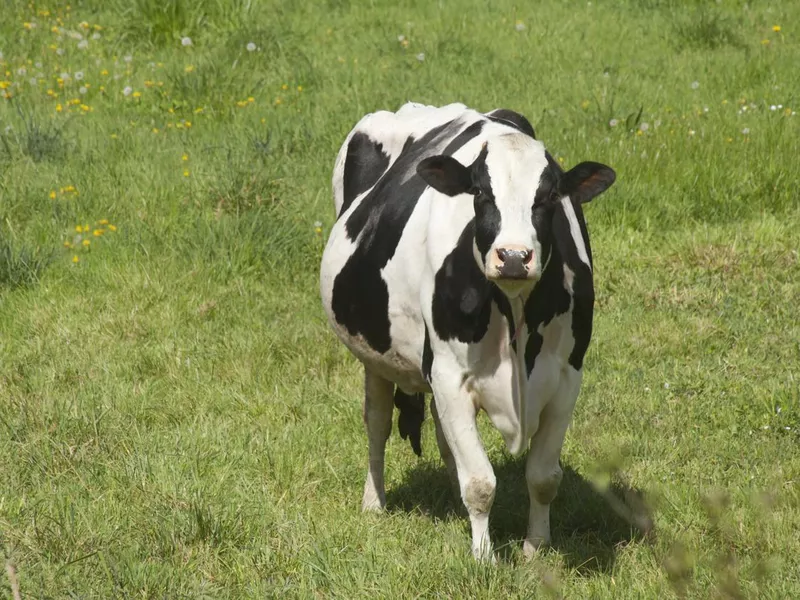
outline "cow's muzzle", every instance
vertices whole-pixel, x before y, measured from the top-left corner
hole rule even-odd
[[[497,248],[493,259],[494,265],[498,278],[507,279],[528,279],[533,265],[534,255],[531,249],[520,246],[514,246],[510,245],[505,247]]]

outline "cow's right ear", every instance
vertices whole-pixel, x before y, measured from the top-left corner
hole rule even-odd
[[[439,155],[424,159],[417,166],[417,174],[429,185],[438,191],[449,196],[454,196],[468,192],[473,188],[470,169],[450,156]]]

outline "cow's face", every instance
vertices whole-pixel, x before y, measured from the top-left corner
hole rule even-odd
[[[512,297],[532,288],[540,278],[551,252],[551,223],[558,201],[566,195],[580,202],[587,202],[610,186],[616,178],[613,169],[597,163],[582,163],[566,173],[548,158],[543,145],[525,134],[511,133],[493,138],[483,146],[476,160],[468,168],[450,156],[434,156],[421,161],[417,168],[418,174],[434,189],[450,196],[469,194],[474,197],[475,226],[474,255],[479,267],[488,279],[496,283],[507,296]]]

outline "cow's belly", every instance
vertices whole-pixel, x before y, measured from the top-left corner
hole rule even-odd
[[[334,281],[358,245],[347,237],[342,217],[333,228],[323,256],[320,278],[320,288],[323,304],[333,330],[354,355],[372,371],[396,384],[406,393],[429,392],[430,388],[421,371],[421,364],[424,340],[424,323],[420,307],[419,292],[424,255],[420,250],[424,245],[427,233],[423,222],[417,222],[425,218],[427,209],[418,205],[407,224],[393,256],[379,273],[388,290],[388,307],[390,346],[385,352],[374,349],[361,334],[352,334],[343,324],[338,322],[332,308]]]

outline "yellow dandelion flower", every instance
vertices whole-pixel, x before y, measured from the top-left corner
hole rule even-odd
[[[92,108],[89,106],[81,103],[80,108],[83,112],[88,112],[92,111]]]
[[[102,229],[96,229],[92,232],[95,237],[99,237],[103,235],[105,231]]]
[[[67,240],[66,239],[63,243],[63,246],[68,249],[72,247],[72,244]]]
[[[178,123],[174,126],[176,126],[176,128],[181,129],[184,127],[183,123]]]
[[[190,73],[194,71],[195,67],[192,65],[187,65],[185,68],[185,72],[188,73]]]
[[[188,178],[190,175],[190,171],[187,169],[183,171],[183,176]]]
[[[81,233],[83,230],[82,226],[81,225],[77,225],[75,228],[75,230],[77,233]]]
[[[266,118],[261,117],[263,118],[261,118],[261,123],[264,124],[266,123]]]
[[[781,27],[778,25],[774,25],[772,28],[773,32],[779,32],[781,31]]]
[[[558,159],[559,162],[563,164],[565,161],[564,157],[559,156]]]
[[[303,90],[303,86],[299,85],[298,87],[297,85],[297,90],[298,92],[302,92]]]
[[[159,129],[155,127],[153,128],[152,129],[152,133],[156,134],[159,133]]]
[[[280,105],[282,103],[282,99],[279,97],[277,97],[274,102],[275,105]]]
[[[590,101],[588,100],[583,100],[581,103],[581,108],[585,110],[590,106]]]
[[[90,241],[89,239],[85,239],[82,241],[82,245],[85,247],[89,247],[91,242]]]
[[[133,98],[140,98],[142,94],[138,91],[136,91],[132,93]]]
[[[203,107],[199,107],[194,110],[195,115],[196,114],[199,114],[203,112],[204,110],[204,108]]]
[[[49,198],[52,200],[56,199],[57,195],[55,190],[51,190],[49,193]]]
[[[726,142],[730,143],[733,142],[733,138],[729,137],[726,140]]]
[[[107,69],[103,69],[100,73],[101,76],[107,76],[109,75],[109,71]]]
[[[4,90],[9,88],[11,86],[11,82],[9,81],[0,81],[0,90]]]
[[[79,259],[78,255],[74,255],[72,258],[72,262],[75,264],[77,264],[78,263],[80,259]]]
[[[189,159],[189,158],[188,154],[184,153],[181,158],[183,162],[184,161],[188,161]]]
[[[247,100],[248,103],[254,103],[254,101],[255,101],[253,97],[248,97]]]
[[[169,109],[168,107],[168,113],[170,114],[174,114],[174,108],[170,107]]]
[[[192,122],[190,121],[185,121],[184,124],[186,128],[191,128],[192,126]]]
[[[59,32],[59,28],[56,26],[54,26],[50,28],[51,33],[58,34]]]
[[[762,45],[768,45],[770,44],[770,40],[768,39],[762,39],[761,42]]]
[[[288,90],[288,84],[284,83],[283,85],[282,83],[281,89],[285,91]]]
[[[113,133],[110,135],[111,139],[117,139],[118,137],[116,133]]]
[[[89,225],[87,224],[86,223],[83,227],[84,232],[88,232],[90,229]]]
[[[117,227],[115,225],[111,224],[109,224],[108,227],[109,230],[113,232],[115,232],[117,231]]]
[[[97,224],[102,225],[108,225],[109,222],[108,219],[102,219],[97,221]]]

